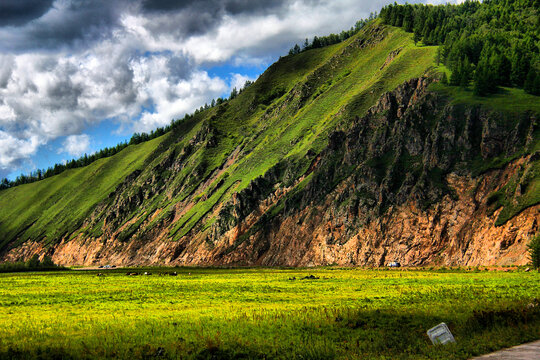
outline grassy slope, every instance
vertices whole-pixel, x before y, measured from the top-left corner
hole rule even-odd
[[[534,95],[528,94],[523,89],[500,87],[499,92],[488,96],[477,96],[473,94],[472,85],[466,88],[455,86],[450,86],[439,83],[435,83],[431,85],[430,89],[445,94],[451,98],[453,104],[479,105],[486,106],[495,110],[513,113],[518,113],[526,111],[532,111],[540,114],[540,104],[539,97]],[[445,65],[441,65],[433,68],[438,72],[445,72],[448,79],[452,73]]]
[[[164,135],[148,142],[126,148],[119,153],[111,157],[98,160],[87,167],[68,170],[56,176],[34,183],[19,186],[0,192],[0,234],[5,239],[10,239],[19,234],[21,242],[28,239],[55,238],[63,234],[72,232],[79,227],[95,205],[107,197],[125,177],[135,170],[142,168],[155,149],[168,135]]]
[[[246,269],[226,270],[187,268],[165,270],[178,272],[178,276],[159,276],[160,269],[151,269],[153,276],[125,276],[125,270],[109,271],[99,278],[95,272],[75,271],[43,275],[38,273],[0,274],[0,358],[57,359],[61,358],[130,359],[148,358],[223,359],[245,358],[290,359],[463,359],[538,338],[540,329],[540,313],[536,305],[540,294],[540,274],[535,272],[451,271],[395,271],[329,268],[325,269]],[[446,321],[457,340],[456,344],[435,348],[426,336],[426,329]],[[301,280],[310,274],[320,278],[313,280]]]

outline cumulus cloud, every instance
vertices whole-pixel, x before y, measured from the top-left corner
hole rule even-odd
[[[61,150],[75,156],[87,150],[91,140],[83,132],[100,122],[114,120],[123,127],[135,131],[148,131],[190,112],[235,87],[240,88],[250,78],[238,73],[212,77],[207,70],[218,63],[236,66],[262,66],[284,53],[295,43],[305,38],[340,31],[351,26],[358,20],[381,8],[388,0],[347,0],[333,1],[311,0],[185,0],[181,1],[171,0],[2,0],[0,4],[0,172],[11,171],[34,155],[39,147],[55,139],[67,137]]]
[[[22,158],[27,157],[34,153],[41,144],[40,139],[36,136],[30,136],[26,139],[19,139],[10,135],[10,134],[0,130],[0,171],[3,167],[4,169],[15,164],[18,165],[21,159]]]
[[[67,137],[63,143],[63,147],[62,151],[67,153],[74,157],[79,157],[85,153],[87,153],[90,147],[90,137],[85,134],[80,135],[72,135]]]
[[[133,64],[134,81],[141,89],[139,94],[142,102],[147,103],[150,110],[144,110],[133,128],[137,131],[145,131],[168,124],[171,120],[200,106],[211,99],[219,97],[228,87],[223,79],[216,77],[211,77],[204,71],[194,71],[186,78],[179,78],[170,65],[170,58],[163,56],[154,56]]]
[[[256,79],[242,74],[237,73],[233,73],[232,75],[231,73],[230,85],[230,89],[231,91],[234,87],[238,90],[242,89],[247,81],[253,81]]]

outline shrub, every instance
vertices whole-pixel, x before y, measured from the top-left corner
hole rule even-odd
[[[36,253],[32,258],[25,262],[18,262],[10,263],[8,262],[0,263],[0,273],[14,272],[37,271],[44,271],[67,270],[67,268],[55,264],[49,256],[45,256],[40,262],[38,255]]]
[[[540,234],[538,234],[532,239],[528,245],[529,256],[531,261],[531,263],[534,268],[540,268]]]

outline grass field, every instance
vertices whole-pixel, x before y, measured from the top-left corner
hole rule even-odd
[[[378,359],[462,359],[540,337],[540,274],[536,272],[497,272],[474,269],[423,271],[340,269],[335,268],[305,269],[181,269],[106,270],[98,277],[96,271],[77,271],[48,273],[0,274],[0,358],[132,358],[193,358],[197,359],[258,358],[305,359],[359,358]],[[456,345],[432,346],[425,331],[441,322],[447,322],[457,341]],[[152,275],[126,276],[131,271],[150,271]],[[176,270],[179,276],[163,275]],[[312,274],[316,279],[301,279]]]

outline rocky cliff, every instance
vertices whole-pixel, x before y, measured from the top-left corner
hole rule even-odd
[[[219,145],[220,131],[211,121],[205,122],[191,138],[152,165],[151,176],[142,176],[140,171],[132,172],[92,213],[78,231],[63,237],[59,243],[51,244],[41,241],[28,241],[5,252],[4,259],[12,260],[30,257],[34,253],[48,254],[59,264],[93,264],[112,263],[118,265],[162,264],[187,265],[267,265],[306,266],[331,264],[381,266],[392,260],[409,265],[455,265],[526,264],[526,244],[538,231],[540,208],[538,204],[538,121],[533,112],[512,113],[497,111],[481,105],[459,104],[439,92],[430,90],[431,77],[413,79],[382,95],[364,116],[352,118],[341,129],[328,132],[326,147],[319,152],[309,151],[299,160],[283,159],[237,192],[232,185],[223,190],[227,172],[233,167],[238,157],[245,156],[245,146],[236,146],[216,169],[208,172],[202,164],[186,172],[190,157],[199,151],[209,151]],[[185,215],[199,202],[219,193],[232,192],[232,196],[207,210],[201,220],[189,226]],[[158,196],[173,199],[175,194],[188,191],[189,195],[167,208],[157,208],[145,216],[128,217],[138,207],[148,207]],[[384,62],[383,68],[398,52]]]
[[[510,119],[511,115],[491,111],[480,107],[454,106],[441,96],[427,90],[429,80],[424,78],[411,80],[381,98],[365,117],[356,120],[348,130],[330,134],[328,147],[318,156],[303,180],[306,184],[287,193],[282,190],[278,179],[269,175],[258,180],[232,200],[232,204],[220,212],[220,219],[234,219],[216,222],[210,239],[212,250],[198,251],[200,261],[216,263],[304,266],[330,264],[380,266],[395,260],[412,265],[436,264],[453,265],[503,264],[526,264],[526,242],[538,232],[539,206],[521,207],[510,220],[497,224],[502,207],[493,198],[503,189],[510,194],[510,202],[519,204],[526,188],[536,175],[538,152],[531,154],[518,154],[522,148],[531,148],[538,130],[536,116],[524,113],[517,119]],[[494,158],[513,159],[496,169],[484,165]],[[191,254],[184,254],[180,262],[191,262]]]

